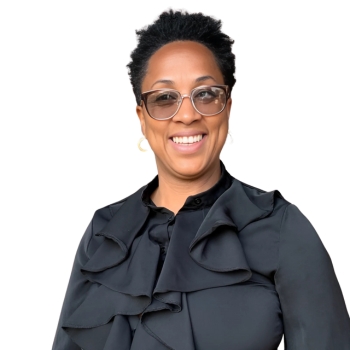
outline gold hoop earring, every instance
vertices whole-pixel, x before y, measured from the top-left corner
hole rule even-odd
[[[231,134],[229,130],[228,133],[228,134],[230,138],[230,144],[234,143],[233,142],[233,139]]]
[[[146,152],[147,150],[141,147],[141,143],[145,140],[147,139],[145,137],[141,137],[138,142],[138,149],[142,152]]]

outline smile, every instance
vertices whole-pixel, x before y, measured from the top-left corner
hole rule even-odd
[[[203,138],[203,134],[198,134],[200,135],[187,136],[179,137],[175,137],[171,138],[174,143],[181,144],[192,144],[201,141]]]

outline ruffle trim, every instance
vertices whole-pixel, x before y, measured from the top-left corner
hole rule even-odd
[[[248,186],[233,177],[232,186],[214,203],[194,237],[189,241],[186,235],[174,235],[169,246],[167,256],[158,280],[155,279],[159,255],[159,247],[149,239],[147,234],[141,234],[140,231],[147,218],[149,210],[140,200],[143,188],[127,199],[106,226],[96,234],[106,238],[82,269],[83,273],[89,281],[99,285],[64,323],[63,327],[75,343],[85,350],[113,350],[117,345],[120,350],[170,349],[195,350],[186,293],[209,288],[231,285],[244,282],[250,279],[252,275],[237,233],[250,223],[265,218],[273,212],[275,195],[283,198],[278,190],[267,192]],[[140,315],[142,328],[133,340],[126,315]],[[180,331],[181,336],[174,336],[173,329]],[[96,340],[88,343],[87,338]],[[181,259],[176,258],[180,253]]]

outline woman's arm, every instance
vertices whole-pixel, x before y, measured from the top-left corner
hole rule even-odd
[[[283,316],[285,349],[292,350],[328,350],[332,349],[341,350],[350,350],[350,321],[343,296],[329,256],[316,231],[309,221],[294,204],[289,204],[286,208],[281,224],[280,237],[279,266],[275,276],[276,289],[279,295]]]
[[[69,336],[62,328],[62,324],[83,301],[86,297],[92,284],[88,282],[79,269],[88,261],[87,251],[92,235],[93,219],[88,226],[82,238],[77,250],[68,286],[63,304],[53,345],[52,350],[80,350],[79,346],[72,342]]]

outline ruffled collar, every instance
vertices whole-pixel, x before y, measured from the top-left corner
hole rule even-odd
[[[149,336],[171,349],[194,350],[193,341],[190,328],[186,330],[183,337],[168,337],[168,328],[180,325],[185,325],[190,323],[185,293],[204,289],[230,285],[247,281],[252,275],[239,239],[239,232],[250,223],[268,217],[273,212],[275,196],[283,197],[278,190],[266,192],[245,184],[228,174],[223,173],[220,180],[224,182],[229,179],[230,185],[219,197],[212,206],[193,237],[188,236],[185,232],[172,237],[160,276],[156,280],[156,269],[159,257],[159,248],[142,232],[142,228],[149,214],[150,208],[144,203],[146,186],[127,198],[106,226],[95,235],[105,237],[103,242],[83,267],[82,272],[88,280],[99,286],[77,309],[64,324],[64,328],[82,348],[89,350],[91,345],[83,344],[85,332],[94,331],[97,336],[118,338],[118,331],[123,327],[116,327],[115,323],[120,323],[123,316],[142,314],[141,322],[144,334]],[[201,194],[187,200],[189,205]],[[119,349],[126,350],[131,349],[126,346]],[[158,314],[162,310],[169,310],[165,313]],[[100,350],[111,350],[108,346]],[[105,327],[111,327],[108,332]]]
[[[209,189],[200,193],[188,197],[180,211],[197,210],[212,206],[215,202],[231,185],[232,181],[232,177],[227,171],[221,160],[220,162],[221,174],[219,179],[216,184]],[[158,175],[154,177],[154,178],[144,189],[141,194],[141,199],[143,204],[155,210],[160,210],[163,208],[155,206],[151,199],[151,195],[158,186],[159,180]]]

